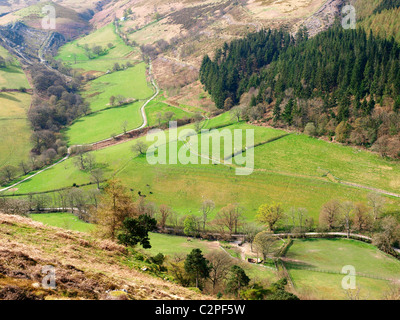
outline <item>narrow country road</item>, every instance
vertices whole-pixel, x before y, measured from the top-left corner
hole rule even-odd
[[[160,91],[152,75],[152,64],[150,60],[149,65],[149,75],[151,78],[151,82],[155,90],[154,95],[150,98],[142,105],[141,110],[141,115],[143,119],[143,122],[141,126],[130,131],[137,131],[142,129],[147,126],[148,122],[145,110],[145,107],[153,100],[157,97]],[[68,148],[68,152],[66,156],[60,160],[53,164],[19,181],[5,188],[0,189],[0,193],[11,189],[32,178],[52,168],[68,159],[70,156],[70,148]],[[114,138],[109,138],[103,140],[94,142],[88,145],[93,145],[102,142],[114,140]],[[124,133],[116,136],[117,137],[124,135]]]

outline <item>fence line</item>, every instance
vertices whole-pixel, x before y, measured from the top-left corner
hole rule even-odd
[[[343,275],[347,275],[347,273],[344,273],[340,271],[331,270],[316,268],[307,267],[303,266],[296,265],[289,263],[287,263],[289,269],[294,269],[312,271],[322,273],[334,274]],[[364,277],[369,278],[382,280],[391,281],[396,281],[400,280],[400,279],[382,277],[374,275],[364,273],[360,272],[356,272],[356,276]]]

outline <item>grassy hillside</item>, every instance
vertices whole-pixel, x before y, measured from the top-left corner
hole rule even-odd
[[[90,82],[86,85],[82,94],[87,100],[90,103],[91,111],[98,111],[110,107],[109,100],[111,96],[123,95],[124,97],[134,99],[144,99],[149,97],[152,95],[153,91],[151,87],[146,80],[146,63],[140,63],[133,67],[127,69],[102,76]]]
[[[27,118],[27,111],[31,102],[31,95],[26,93],[14,92],[0,92],[0,132],[3,132],[0,135],[0,168],[6,165],[18,166],[21,161],[27,161],[29,158],[29,153],[32,147],[30,141],[31,130]]]
[[[135,140],[93,152],[97,162],[107,167],[105,177],[109,177],[113,174],[122,179],[128,187],[133,189],[135,194],[139,191],[146,195],[148,201],[153,201],[159,204],[165,203],[181,214],[193,213],[198,215],[202,199],[214,199],[218,209],[230,203],[240,203],[244,208],[245,216],[253,220],[259,206],[263,203],[282,202],[286,210],[293,206],[306,208],[314,218],[318,217],[321,206],[330,199],[338,199],[364,202],[370,190],[346,186],[337,182],[333,176],[343,180],[378,187],[396,192],[400,172],[399,163],[385,160],[376,155],[363,151],[311,138],[304,135],[292,134],[260,146],[255,149],[255,171],[250,176],[236,176],[234,168],[222,165],[189,164],[185,165],[149,165],[145,156],[136,157],[130,148],[137,142]],[[77,170],[72,158],[18,186],[18,193],[27,193],[35,191],[49,191],[55,189],[89,182],[90,178],[89,173]],[[263,141],[286,133],[277,129],[251,126],[244,123],[231,125],[229,128],[255,129],[256,142]],[[226,122],[229,118],[224,114],[207,122],[207,128]],[[388,208],[395,210],[400,202],[397,198],[387,197]],[[139,139],[145,142],[145,136]]]
[[[149,127],[150,126],[155,126],[159,125],[158,114],[164,115],[167,112],[172,112],[176,115],[174,116],[173,116],[172,120],[181,119],[185,117],[189,117],[193,116],[193,113],[189,112],[177,107],[174,107],[160,101],[153,101],[147,105],[145,109]],[[165,122],[165,120],[161,119],[161,123]]]
[[[123,41],[115,32],[115,26],[111,23],[88,35],[74,41],[68,43],[59,49],[58,55],[54,58],[60,59],[75,69],[86,71],[106,72],[107,70],[111,70],[115,63],[123,64],[129,61],[133,62],[138,60],[140,51],[126,45]],[[85,49],[84,48],[86,44],[90,50],[95,46],[100,46],[106,50],[106,54],[89,57]],[[113,44],[111,48],[108,47],[109,44]]]
[[[11,59],[10,62],[12,62],[6,66],[8,67],[0,68],[0,89],[4,88],[9,89],[31,88],[28,82],[25,74],[20,66],[19,62],[4,48],[0,45],[0,57],[7,59]]]
[[[397,279],[400,269],[400,262],[392,257],[385,254],[372,245],[355,240],[339,239],[295,239],[283,260],[295,285],[294,290],[301,297],[307,299],[349,299],[341,285],[344,275],[340,274],[343,267],[347,265],[354,266],[357,274],[356,285],[360,290],[360,297],[364,299],[382,299],[384,294],[389,290],[392,283],[391,279]],[[215,250],[221,250],[220,245],[227,247],[231,246],[230,244],[194,239],[188,240],[184,237],[155,233],[150,233],[150,239],[152,248],[147,250],[139,249],[154,256],[160,252],[168,256],[172,256],[176,254],[187,254],[194,248],[199,248],[205,253]],[[73,214],[57,213],[37,214],[31,215],[32,219],[43,222],[49,225],[76,230],[82,230],[82,225],[88,232],[92,226],[79,221]],[[236,260],[245,270],[248,275],[259,280],[276,281],[278,276],[273,270],[258,265],[250,264]],[[232,249],[224,249],[233,254]]]
[[[139,271],[142,262],[137,261],[127,252],[125,248],[109,241],[100,241],[87,234],[46,226],[27,218],[0,214],[0,261],[2,278],[0,276],[0,291],[4,298],[12,298],[12,292],[16,292],[22,297],[28,297],[32,299],[123,299],[203,299],[207,297]],[[55,265],[56,281],[56,289],[45,289],[41,287],[42,274],[41,269],[47,265]],[[106,293],[109,289],[113,293]],[[20,275],[24,275],[22,280]],[[122,289],[126,290],[125,294]]]
[[[146,65],[143,63],[140,64],[122,71],[114,72],[91,81],[86,86],[87,90],[84,95],[89,103],[92,113],[77,120],[70,126],[63,131],[68,137],[69,145],[90,143],[109,138],[114,134],[118,134],[123,132],[123,124],[127,121],[127,131],[139,127],[143,122],[140,110],[144,102],[140,101],[123,105],[118,107],[111,107],[109,103],[111,96],[123,95],[127,100],[145,99],[153,95],[153,91],[146,81]]]
[[[355,267],[357,275],[356,280],[356,286],[360,288],[360,298],[365,299],[382,299],[384,293],[390,289],[391,281],[382,279],[397,279],[400,269],[400,262],[392,257],[385,254],[372,245],[353,240],[341,239],[308,239],[306,240],[295,240],[287,254],[285,260],[285,264],[289,271],[297,290],[306,296],[317,297],[321,299],[348,299],[346,294],[341,285],[344,275],[339,274],[344,266],[350,265]]]
[[[127,129],[129,130],[139,127],[143,122],[141,116],[140,109],[143,103],[140,102],[133,103],[91,114],[83,117],[75,121],[71,126],[64,130],[68,137],[68,142],[70,145],[91,143],[109,138],[114,135],[124,132],[122,127],[125,121],[127,121]]]
[[[0,168],[6,165],[18,166],[21,161],[27,161],[29,158],[29,154],[32,147],[30,142],[31,130],[30,125],[27,119],[27,112],[31,103],[31,94],[19,92],[7,92],[8,89],[13,89],[30,88],[27,78],[18,61],[4,48],[0,45],[0,56],[7,61],[6,67],[0,68],[0,89],[5,91],[0,93],[0,132],[3,132],[0,135]]]
[[[42,21],[46,14],[42,11],[45,6],[51,6],[55,9],[56,17],[56,26],[55,24],[56,31],[64,35],[67,39],[71,39],[85,32],[89,32],[90,28],[89,23],[80,16],[77,12],[70,8],[68,4],[64,5],[61,3],[56,3],[52,1],[44,1],[31,5],[32,1],[28,6],[23,7],[19,10],[9,11],[9,14],[5,15],[0,18],[0,23],[2,25],[15,22],[20,21],[34,28],[41,29],[42,27]]]

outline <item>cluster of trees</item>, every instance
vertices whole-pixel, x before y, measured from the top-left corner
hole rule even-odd
[[[142,53],[151,58],[151,59],[155,59],[160,54],[170,49],[171,47],[174,42],[174,39],[169,42],[163,39],[161,39],[152,44],[141,45],[140,50],[141,48]]]
[[[90,210],[92,210],[98,206],[100,195],[100,191],[97,189],[91,189],[87,190],[76,187],[64,189],[51,193],[31,194],[24,197],[0,197],[0,211],[7,214],[27,215],[31,212],[40,212],[50,208],[55,208],[55,207],[64,212],[70,211],[78,216],[82,220],[89,222],[90,220]]]
[[[67,153],[66,144],[62,140],[62,136],[60,133],[60,129],[69,124],[78,117],[89,112],[89,105],[81,97],[77,92],[80,85],[80,78],[74,78],[69,82],[61,75],[48,69],[42,65],[35,65],[30,68],[33,84],[38,93],[33,100],[32,106],[28,113],[28,118],[34,131],[31,139],[33,143],[33,154],[38,155],[44,155],[47,160],[52,161],[57,155],[61,156]]]
[[[157,112],[156,114],[156,118],[159,126],[161,126],[161,123],[165,121],[167,123],[171,121],[175,115],[175,113],[171,111],[167,111],[163,113],[161,112]]]
[[[114,63],[112,71],[115,72],[123,70],[134,66],[133,65],[132,63],[128,61],[125,65],[123,64],[120,65],[119,63]]]
[[[120,94],[116,96],[111,96],[109,100],[109,105],[112,107],[116,106],[120,106],[126,103],[127,102],[127,98],[124,96]]]
[[[379,13],[385,10],[395,9],[400,7],[400,2],[397,0],[382,0],[374,10],[373,13]]]
[[[45,57],[51,67],[61,72],[51,70],[40,64],[30,67],[33,85],[37,93],[34,97],[31,108],[28,113],[28,118],[31,124],[33,131],[31,138],[33,147],[29,161],[22,161],[16,166],[9,165],[5,166],[0,169],[0,184],[8,183],[14,180],[18,176],[40,168],[51,163],[56,159],[66,155],[68,151],[67,146],[60,132],[62,128],[70,124],[77,118],[90,112],[89,104],[82,99],[78,92],[82,79],[81,75],[76,75],[70,78],[66,78],[61,74],[70,74],[70,69],[65,67],[60,61],[56,61],[51,57]],[[111,97],[112,105],[120,104],[126,102],[125,98],[121,96]],[[117,62],[113,69],[119,70],[133,66],[129,61],[127,64],[120,67]],[[99,49],[95,46],[90,50],[98,54],[105,50]],[[113,44],[109,43],[108,48],[113,48]]]
[[[351,232],[355,232],[365,234],[372,234],[373,244],[383,251],[389,253],[393,253],[392,246],[399,246],[400,236],[400,224],[397,218],[393,215],[385,211],[385,199],[381,196],[371,192],[368,196],[368,205],[362,202],[354,203],[348,201],[342,202],[334,199],[323,205],[320,215],[320,229],[324,231],[342,231],[346,232],[349,238]]]
[[[339,142],[356,144],[368,147],[374,146],[382,154],[397,157],[400,144],[399,111],[400,107],[400,46],[393,40],[380,39],[362,30],[345,30],[340,27],[334,27],[309,39],[305,29],[300,29],[295,37],[284,31],[265,30],[249,35],[243,39],[233,41],[217,50],[213,60],[205,55],[200,71],[200,80],[212,97],[218,108],[227,110],[240,103],[242,95],[253,89],[254,95],[247,107],[266,109],[269,121],[278,126],[296,127],[303,130],[307,124],[312,123],[315,127],[315,135],[335,136]]]
[[[200,249],[194,249],[187,255],[178,254],[172,257],[167,261],[168,271],[173,275],[175,280],[183,286],[188,287],[193,286],[209,294],[216,295],[219,299],[224,295],[231,298],[250,300],[299,300],[296,296],[286,291],[285,286],[288,282],[283,278],[274,284],[258,282],[255,279],[251,280],[243,268],[239,265],[225,252],[216,250],[204,255]]]
[[[90,59],[94,59],[94,58],[108,54],[109,50],[115,47],[114,46],[112,43],[108,43],[106,47],[104,49],[103,47],[99,45],[95,45],[91,47],[90,48],[88,44],[85,44],[82,46],[85,52],[85,55]],[[73,56],[75,61],[75,65],[76,63],[76,55]]]
[[[98,206],[94,207],[90,211],[91,221],[96,223],[97,228],[96,232],[100,237],[109,238],[114,240],[117,239],[120,232],[127,234],[127,230],[131,228],[132,224],[142,225],[143,222],[148,223],[150,229],[155,229],[157,222],[153,225],[153,220],[157,209],[153,203],[146,203],[141,196],[137,201],[133,201],[131,192],[117,179],[109,180],[99,201]],[[146,219],[135,222],[132,222],[131,219],[140,219]],[[152,219],[150,220],[139,217],[146,216]],[[163,209],[161,206],[160,211],[161,213]],[[123,242],[128,243],[124,240]]]
[[[53,162],[57,158],[65,155],[68,151],[65,141],[61,140],[61,138],[58,134],[54,134],[49,131],[46,130],[42,131],[33,132],[31,139],[36,150],[41,150],[41,154],[31,153],[29,160],[23,160],[19,162],[18,166],[11,165],[7,165],[0,168],[0,185],[12,182],[16,178],[22,174],[26,176],[30,171],[38,169]],[[43,145],[44,149],[40,149]]]
[[[1,56],[0,57],[0,68],[5,68],[11,65],[13,65],[14,61],[14,59],[12,57],[8,56],[5,58]]]
[[[170,121],[177,121],[177,125],[179,126],[184,125],[191,122],[194,123],[194,128],[196,131],[200,131],[201,127],[201,121],[204,119],[201,113],[197,112],[193,116],[189,117],[186,116],[182,117],[184,118],[176,119],[176,114],[172,111],[165,111],[164,113],[160,112],[157,112],[155,116],[159,127],[162,129],[167,129]]]

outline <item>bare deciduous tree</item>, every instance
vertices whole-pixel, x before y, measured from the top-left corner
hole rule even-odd
[[[7,165],[0,169],[0,179],[4,180],[5,182],[9,182],[13,180],[15,177],[17,173],[17,168],[11,165]]]
[[[21,161],[19,165],[19,166],[24,174],[25,176],[28,172],[29,174],[30,169],[28,165],[23,161]]]
[[[202,216],[203,230],[204,233],[205,229],[209,214],[213,211],[215,207],[215,203],[211,200],[204,200],[201,207]]]
[[[132,151],[135,153],[139,153],[139,155],[145,154],[147,150],[148,146],[142,141],[138,141],[132,148]]]
[[[242,229],[242,231],[245,236],[245,241],[249,242],[251,247],[251,251],[253,252],[253,242],[256,235],[261,232],[263,228],[259,225],[253,222],[254,223],[247,223],[243,224]]]
[[[368,203],[372,208],[372,211],[373,217],[375,221],[378,219],[382,212],[386,202],[385,198],[380,195],[376,193],[370,193],[367,195]]]
[[[233,263],[232,259],[229,255],[224,252],[218,250],[214,250],[209,253],[205,256],[210,263],[210,269],[209,278],[212,284],[213,293],[215,293],[215,289],[216,289],[218,284],[225,279]]]
[[[240,121],[243,111],[243,107],[239,106],[237,106],[233,108],[230,111],[231,117],[232,119],[237,121],[238,122]]]
[[[121,126],[124,133],[125,135],[127,133],[128,121],[125,120],[122,124]]]
[[[371,214],[370,209],[363,203],[356,203],[354,206],[354,218],[353,220],[355,229],[361,232],[365,231],[370,230],[373,224],[373,218]]]
[[[254,241],[254,245],[256,249],[256,251],[262,255],[263,256],[263,260],[266,261],[267,257],[272,253],[272,249],[274,245],[278,240],[278,238],[274,236],[269,232],[265,231],[262,231],[255,236]]]
[[[238,205],[234,204],[229,204],[221,209],[218,213],[216,217],[216,222],[220,227],[228,229],[230,235],[234,232],[236,233],[242,218],[241,208]]]
[[[159,211],[160,215],[159,224],[162,229],[164,229],[166,225],[166,222],[168,218],[171,214],[172,211],[171,210],[167,205],[163,204],[159,206]]]
[[[103,180],[104,176],[104,171],[100,168],[96,168],[92,170],[91,169],[90,175],[92,176],[90,177],[92,182],[97,184],[97,189],[100,189],[100,184]]]
[[[377,233],[373,236],[373,244],[377,246],[381,250],[388,253],[394,252],[392,248],[395,243],[400,240],[400,226],[395,217],[391,216],[386,216],[388,217],[383,218],[380,224],[381,231]]]
[[[326,227],[329,231],[330,230],[337,226],[339,220],[340,208],[340,203],[337,199],[333,199],[324,204],[321,210],[320,217],[319,216],[320,224]]]
[[[354,205],[351,201],[345,201],[345,202],[341,204],[341,209],[343,225],[347,234],[347,238],[351,237],[350,236],[352,220],[353,220],[352,213],[353,213]]]

